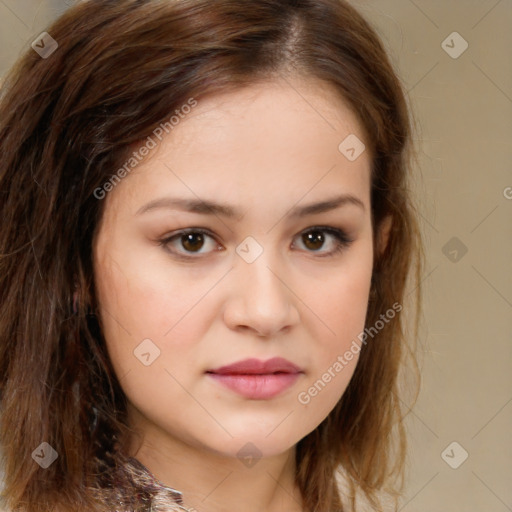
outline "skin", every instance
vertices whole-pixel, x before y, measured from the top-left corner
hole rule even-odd
[[[129,422],[140,432],[142,440],[131,440],[132,452],[162,482],[183,492],[185,504],[199,511],[289,512],[302,511],[300,494],[294,483],[295,445],[323,421],[342,396],[357,364],[358,354],[307,404],[299,403],[298,394],[309,389],[350,346],[364,328],[372,272],[373,252],[370,195],[370,156],[367,150],[351,162],[337,148],[350,133],[365,141],[361,125],[348,107],[328,85],[312,80],[287,79],[255,84],[249,88],[202,99],[142,162],[106,196],[105,213],[94,241],[94,271],[103,329],[114,368],[129,401]],[[249,399],[229,390],[208,376],[204,371],[251,357],[266,360],[279,355],[298,365],[303,371],[293,386],[272,399]],[[186,212],[162,207],[137,215],[138,210],[152,200],[167,196],[214,200],[240,208],[242,219]],[[342,193],[357,196],[365,208],[349,203],[333,210],[296,219],[286,216],[292,207],[322,201]],[[308,242],[304,232],[321,225],[344,229],[354,242],[332,256],[336,238],[323,230],[324,242]],[[165,248],[158,241],[184,228],[206,228],[214,235],[187,245],[179,235]],[[149,337],[161,353],[148,367],[133,355],[138,345]],[[250,235],[264,249],[261,255],[249,264],[235,250]],[[260,459],[248,468],[236,454],[248,441],[258,448]],[[194,259],[186,261],[172,255],[171,250]]]

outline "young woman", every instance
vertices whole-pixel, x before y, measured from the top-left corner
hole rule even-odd
[[[0,443],[3,452],[5,509],[20,511],[164,511],[325,512],[362,510],[360,497],[374,510],[384,510],[386,496],[398,497],[406,452],[399,386],[400,369],[414,363],[405,327],[408,276],[415,278],[416,320],[420,314],[423,249],[410,190],[411,124],[401,85],[375,32],[353,7],[341,0],[90,0],[77,3],[42,34],[12,70],[3,86],[0,108],[0,406]]]

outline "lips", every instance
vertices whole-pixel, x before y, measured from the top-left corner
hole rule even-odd
[[[262,361],[254,358],[244,360],[212,370],[210,370],[206,373],[212,373],[222,375],[238,374],[239,375],[261,375],[279,373],[285,373],[292,374],[301,372],[301,370],[298,366],[283,358],[277,357],[266,361]]]
[[[241,361],[212,370],[206,371],[207,375],[224,387],[246,398],[254,400],[265,400],[270,399],[282,393],[294,384],[303,372],[298,366],[283,358],[273,358],[266,361],[261,361],[257,359],[248,359]]]

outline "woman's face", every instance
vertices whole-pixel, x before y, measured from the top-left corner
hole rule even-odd
[[[229,456],[267,457],[286,451],[319,425],[334,407],[346,389],[358,359],[359,334],[363,331],[371,279],[373,256],[370,193],[370,156],[364,148],[362,126],[343,102],[320,82],[273,81],[201,100],[192,108],[182,109],[179,122],[151,137],[159,145],[107,194],[105,213],[94,243],[94,269],[102,326],[113,366],[129,401],[130,421],[144,433],[145,441],[163,453],[179,445]],[[282,357],[296,367],[256,365],[215,373],[211,371],[248,359],[263,361]],[[187,212],[186,204],[202,201],[224,206]],[[352,241],[344,245],[336,236],[339,229]],[[311,207],[333,201],[329,207]]]

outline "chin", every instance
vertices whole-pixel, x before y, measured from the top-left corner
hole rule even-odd
[[[233,437],[213,446],[210,439],[209,446],[212,450],[223,456],[232,457],[243,459],[244,457],[255,458],[266,458],[279,455],[291,449],[303,437],[296,433],[292,433],[284,429],[282,432],[277,433],[278,428],[269,435],[270,430],[264,433],[258,430],[250,429],[245,428],[242,432],[238,433],[231,430]]]

